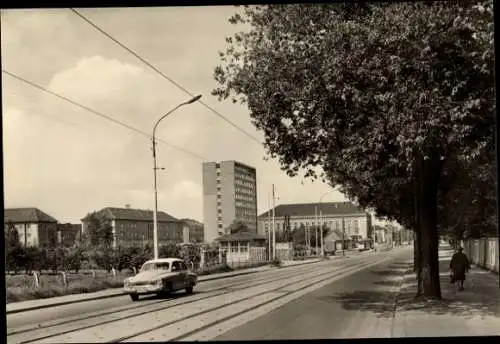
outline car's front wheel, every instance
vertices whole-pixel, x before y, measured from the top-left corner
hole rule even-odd
[[[191,284],[190,286],[186,287],[186,289],[185,289],[187,294],[192,294],[193,292],[194,285]]]
[[[163,290],[156,294],[161,297],[166,297],[170,296],[173,290],[172,288],[172,284],[169,282],[164,282],[164,285]]]
[[[135,293],[131,293],[133,294],[130,294],[130,296],[133,302],[134,301],[138,301],[139,299],[139,295]]]

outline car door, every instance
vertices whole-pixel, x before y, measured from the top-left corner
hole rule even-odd
[[[186,264],[183,262],[178,262],[179,268],[179,280],[180,284],[179,289],[185,289],[188,283],[187,279],[188,277],[188,270]]]
[[[176,261],[172,263],[172,268],[171,270],[173,274],[171,278],[172,282],[173,291],[176,291],[182,289],[183,282],[181,281],[183,280],[181,268],[178,261]]]

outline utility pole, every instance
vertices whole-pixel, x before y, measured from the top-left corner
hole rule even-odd
[[[152,140],[153,148],[153,160],[154,182],[154,199],[153,222],[153,237],[154,255],[154,259],[159,259],[158,242],[158,222],[157,215],[158,211],[157,182],[157,170],[165,168],[157,168],[156,151],[156,130],[158,126],[161,121],[172,113],[179,108],[185,105],[191,104],[197,101],[202,97],[199,95],[194,97],[189,100],[178,105],[167,113],[158,119],[153,128]]]
[[[309,254],[309,227],[306,221],[305,228],[305,233],[306,249],[306,253],[308,257]]]
[[[272,208],[272,224],[273,250],[273,259],[276,259],[276,241],[275,222],[275,188],[273,183],[272,185]]]
[[[344,257],[345,255],[345,221],[343,216],[342,218],[342,253]]]
[[[323,230],[323,226],[322,207],[322,202],[323,198],[327,196],[328,194],[332,193],[335,189],[322,194],[319,200],[319,204],[320,222],[320,228],[321,252],[321,256],[324,256],[324,243]]]
[[[321,244],[320,246],[321,252],[321,256],[324,256],[324,246],[323,229],[323,225],[322,210],[320,206],[320,240]]]
[[[315,206],[315,250],[316,256],[318,253],[318,221],[317,206]]]
[[[268,204],[269,208],[268,215],[268,246],[269,250],[268,251],[268,260],[271,261],[272,257],[272,253],[271,238],[272,240],[271,233],[271,196],[268,190]]]

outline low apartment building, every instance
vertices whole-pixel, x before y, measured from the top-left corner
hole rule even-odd
[[[203,223],[190,219],[181,219],[183,226],[183,243],[204,243],[204,227]]]
[[[153,211],[140,209],[107,207],[97,212],[110,221],[112,227],[113,239],[113,247],[137,245],[153,245]],[[177,243],[183,243],[183,223],[174,217],[162,211],[158,211],[157,215],[158,227],[158,244]],[[83,233],[87,232],[88,224],[89,214],[81,220]]]
[[[77,224],[66,223],[62,224],[57,224],[57,228],[58,242],[61,246],[66,247],[70,247],[74,245],[81,240],[82,234],[82,224]]]
[[[58,245],[57,224],[58,221],[54,218],[37,208],[31,207],[25,208],[12,208],[4,209],[4,228],[6,229],[12,226],[17,229],[21,245],[25,247],[54,247]]]

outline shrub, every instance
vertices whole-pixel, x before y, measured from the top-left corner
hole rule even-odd
[[[25,275],[9,276],[6,278],[7,294],[6,292],[7,302],[13,302],[38,299],[73,294],[87,293],[94,292],[111,288],[118,288],[123,286],[123,279],[127,276],[123,275],[115,278],[107,274],[98,276],[95,279],[88,275],[80,274],[68,274],[68,286],[66,289],[63,285],[61,276],[56,274],[40,275],[40,288],[35,288],[33,277]]]
[[[282,261],[280,259],[276,258],[274,259],[270,262],[271,267],[272,266],[277,267],[281,267],[282,265]]]
[[[218,264],[220,265],[216,265],[202,268],[196,272],[199,276],[208,275],[212,274],[230,272],[234,270],[226,264]]]

